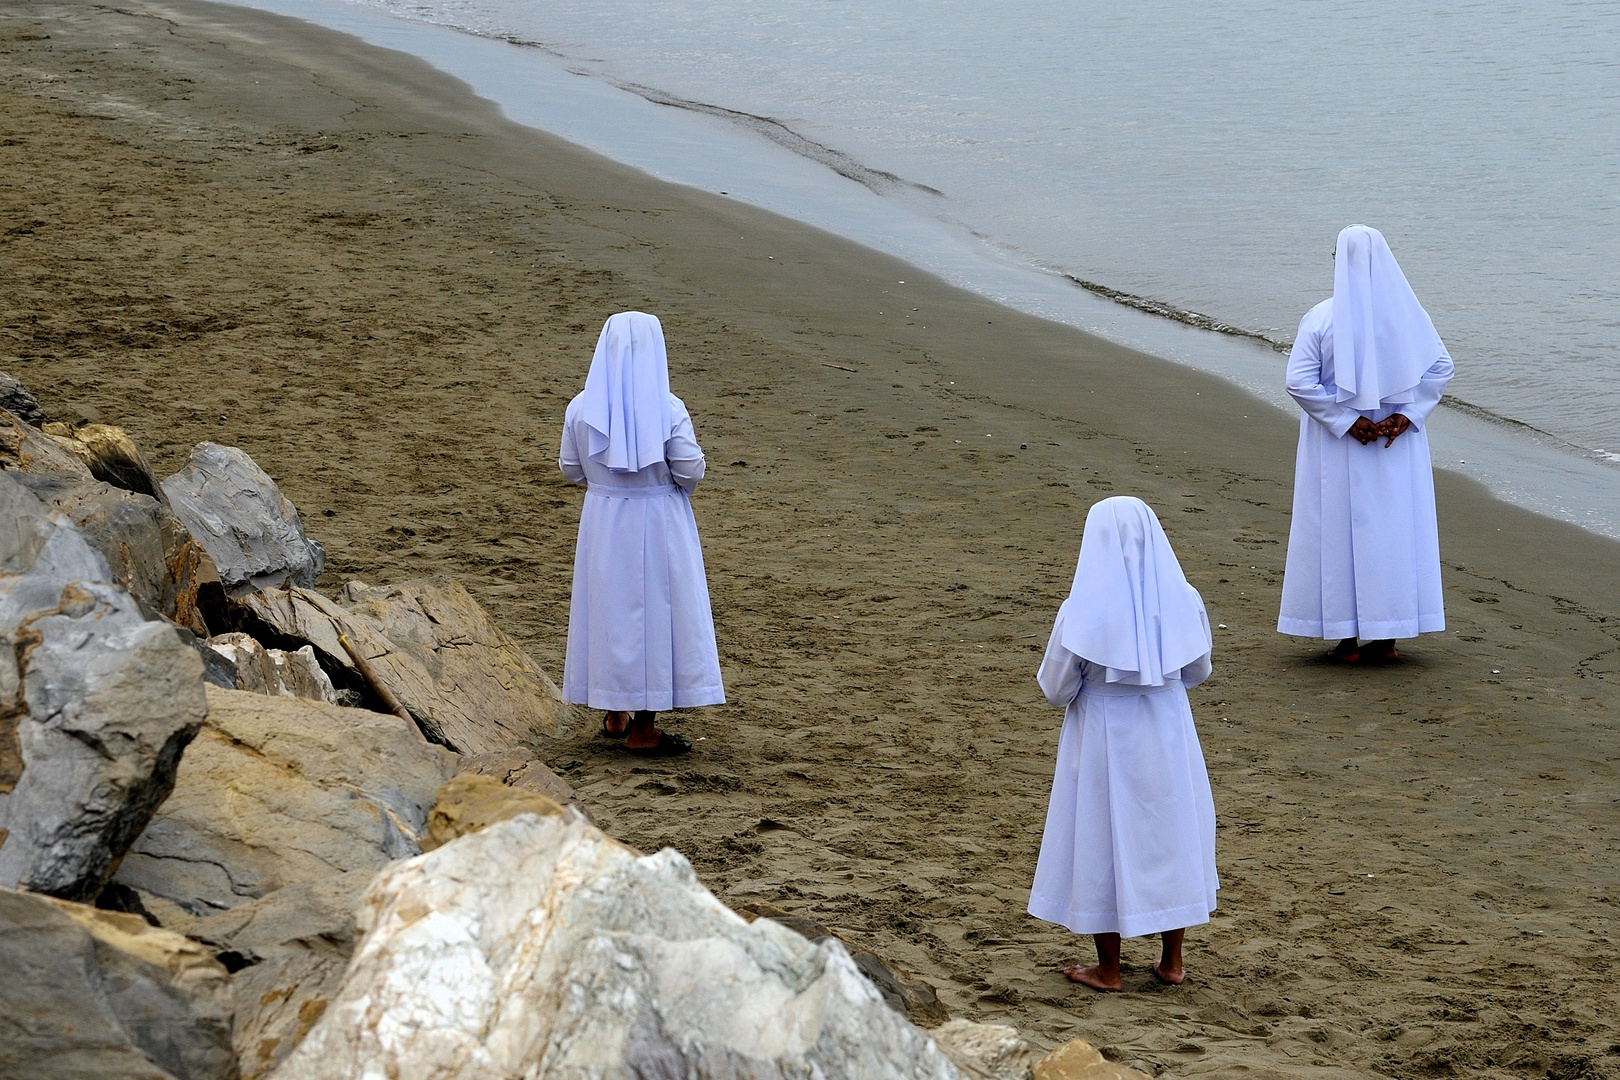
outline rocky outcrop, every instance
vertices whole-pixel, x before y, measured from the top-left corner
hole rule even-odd
[[[267,649],[249,634],[235,632],[208,638],[206,645],[228,663],[232,671],[232,688],[265,695],[302,698],[333,704],[339,704],[338,695],[330,679],[322,669],[312,647],[307,645],[291,652],[278,649]]]
[[[289,584],[310,587],[325,568],[325,548],[305,535],[296,507],[282,494],[273,480],[242,450],[204,441],[193,448],[184,469],[163,481],[161,487],[176,514],[213,559],[224,587],[234,595]]]
[[[0,410],[6,410],[27,424],[38,427],[46,421],[45,415],[38,401],[17,379],[5,372],[0,372]]]
[[[205,947],[172,932],[151,927],[141,918],[0,888],[0,1035],[0,1075],[10,1080],[236,1080],[237,1068],[231,1042],[233,1008],[226,971]]]
[[[12,476],[0,473],[0,884],[77,900],[92,900],[172,787],[181,753],[200,727],[206,708],[200,658],[172,626],[147,621],[128,593],[109,582],[109,566],[62,514],[49,510]]]
[[[161,498],[154,475],[142,452],[132,438],[120,427],[96,423],[73,425],[62,423],[46,423],[41,426],[42,432],[81,461],[96,479],[119,488],[154,498]]]
[[[429,813],[421,846],[425,852],[435,849],[462,837],[524,814],[550,815],[561,812],[561,804],[543,795],[506,786],[498,778],[463,772],[449,781],[441,788]]]
[[[358,918],[364,935],[341,989],[307,1037],[275,1073],[276,1080],[333,1080],[365,1075],[413,1077],[620,1076],[707,1078],[807,1076],[950,1079],[958,1074],[926,1034],[889,1008],[834,939],[815,945],[765,918],[748,924],[699,885],[688,862],[672,849],[644,857],[605,836],[574,811],[556,807],[553,813],[519,815],[384,870],[372,884]]]
[[[231,908],[294,883],[324,879],[336,873],[375,871],[391,860],[417,854],[426,816],[439,787],[456,772],[456,756],[424,741],[395,716],[295,699],[208,687],[208,719],[181,764],[172,795],[132,847],[118,872],[117,882],[198,915]]]
[[[1149,1080],[1147,1074],[1133,1068],[1110,1061],[1094,1046],[1085,1040],[1077,1038],[1054,1049],[1033,1066],[1032,1080]]]
[[[86,482],[94,478],[79,459],[38,430],[8,411],[0,410],[0,471],[13,471],[52,477],[72,483]]]
[[[320,1017],[340,986],[353,949],[356,933],[353,915],[373,875],[367,871],[289,885],[258,899],[202,919],[180,920],[177,928],[212,949],[233,972],[230,985],[236,1008],[233,1040],[244,1080],[254,1080],[267,1074],[294,1049]]]
[[[327,671],[348,672],[352,688],[366,685],[351,655],[338,638],[343,634],[373,674],[409,712],[427,738],[465,755],[477,755],[518,747],[538,737],[557,734],[562,708],[559,691],[546,674],[511,638],[498,629],[459,583],[444,578],[377,588],[351,581],[336,602],[307,589],[291,588],[261,591],[239,598],[243,628],[261,639],[312,644]]]

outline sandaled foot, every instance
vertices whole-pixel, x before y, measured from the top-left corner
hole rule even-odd
[[[1153,973],[1160,981],[1169,985],[1181,985],[1185,982],[1186,976],[1185,969],[1181,967],[1169,968],[1162,960],[1155,962],[1152,966]]]
[[[1335,647],[1326,654],[1326,658],[1329,662],[1347,664],[1359,663],[1362,659],[1362,654],[1356,638],[1349,638],[1340,641]]]
[[[604,712],[603,716],[602,725],[597,737],[611,740],[620,741],[627,737],[630,727],[630,719],[627,713]],[[615,731],[615,718],[624,718],[618,721],[618,727]]]
[[[1118,975],[1114,975],[1111,980],[1104,975],[1098,965],[1087,966],[1075,965],[1061,971],[1070,980],[1103,992],[1120,992],[1124,986],[1122,980]]]
[[[656,743],[642,746],[627,744],[627,749],[634,755],[648,757],[673,757],[690,752],[693,748],[692,742],[684,737],[665,731],[657,730],[658,739]]]

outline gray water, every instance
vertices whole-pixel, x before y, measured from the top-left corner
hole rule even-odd
[[[1025,0],[994,5],[906,0],[696,3],[536,0],[247,0],[425,57],[499,103],[509,115],[675,182],[716,190],[870,244],[998,300],[1221,375],[1281,406],[1281,357],[1265,342],[1287,343],[1302,312],[1329,293],[1335,233],[1353,220],[1382,228],[1458,362],[1451,398],[1476,408],[1443,410],[1430,425],[1437,465],[1460,470],[1519,504],[1620,538],[1620,366],[1613,361],[1620,268],[1620,4],[1551,5],[1528,11],[1488,7],[1200,5],[1180,0],[1132,9]],[[1198,322],[1226,324],[1255,338],[1207,333],[1101,299],[1080,280]]]

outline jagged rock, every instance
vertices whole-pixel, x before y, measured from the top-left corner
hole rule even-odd
[[[846,946],[856,967],[872,982],[890,1006],[919,1026],[932,1027],[945,1023],[950,1018],[934,987],[871,950],[852,943],[814,919],[791,913],[769,902],[755,901],[739,905],[735,910],[745,919],[767,918],[794,931],[814,943],[829,939],[839,940]]]
[[[325,548],[305,535],[296,507],[280,491],[272,479],[241,449],[203,441],[194,447],[184,468],[160,484],[176,514],[210,555],[227,590],[234,595],[287,584],[311,587],[325,567]]]
[[[178,926],[187,936],[207,944],[232,972],[231,987],[236,1006],[233,1040],[244,1080],[255,1080],[269,1073],[305,1036],[340,987],[353,949],[355,937],[354,913],[373,875],[368,872],[356,872],[287,886],[254,901]]]
[[[8,411],[0,410],[0,471],[14,471],[53,477],[72,483],[86,482],[93,479],[89,471],[79,459],[58,445],[47,436]]]
[[[357,919],[364,935],[339,993],[302,1043],[275,1072],[275,1080],[333,1080],[363,1076],[435,1077],[439,1080],[529,1076],[729,1078],[794,1076],[953,1079],[958,1073],[926,1035],[886,1006],[836,940],[814,945],[766,919],[747,924],[699,884],[688,862],[672,849],[643,857],[599,832],[574,810],[520,815],[385,869],[372,884]]]
[[[118,882],[196,914],[228,909],[292,883],[322,879],[338,872],[373,871],[391,860],[416,854],[426,815],[441,784],[455,773],[456,756],[424,741],[395,716],[295,699],[208,687],[208,719],[181,764],[172,795],[132,847],[117,874]]]
[[[28,424],[37,427],[45,422],[45,415],[38,401],[23,386],[17,379],[5,372],[0,372],[0,410],[8,411]]]
[[[109,566],[61,513],[51,511],[9,474],[0,474],[0,884],[77,900],[93,899],[172,787],[181,753],[197,732],[206,709],[200,660],[174,627],[146,620],[127,592],[109,583]]]
[[[933,1030],[931,1034],[939,1048],[956,1066],[964,1080],[1031,1080],[1033,1063],[1041,1056],[1039,1051],[1020,1036],[1015,1028],[1006,1025],[977,1023],[957,1018]]]
[[[353,581],[344,587],[341,605],[307,589],[289,588],[254,592],[239,599],[245,628],[262,639],[273,637],[313,645],[327,671],[357,672],[353,661],[337,639],[344,633],[378,678],[410,712],[427,738],[466,755],[478,755],[523,745],[539,736],[557,734],[562,708],[558,688],[512,639],[495,627],[461,584],[449,579],[415,581],[378,589]]]
[[[204,637],[208,631],[202,609],[211,602],[201,591],[219,580],[210,559],[164,502],[102,481],[79,482],[20,473],[14,477],[50,507],[66,513],[86,540],[108,560],[113,582],[128,590],[148,619],[168,618]]]
[[[226,972],[206,948],[174,933],[150,927],[141,918],[0,888],[0,1031],[0,1075],[10,1080],[235,1080],[238,1071],[231,1044],[232,1004]]]
[[[527,751],[517,748],[485,754],[462,757],[460,773],[491,777],[508,787],[521,791],[539,794],[561,804],[579,806],[577,794],[567,782]]]
[[[279,649],[267,649],[247,633],[234,632],[209,638],[205,644],[226,660],[233,670],[233,688],[258,694],[302,698],[338,705],[337,693],[330,679],[322,669],[312,647],[307,645],[290,652]]]
[[[89,423],[74,425],[62,423],[46,423],[41,426],[42,432],[79,459],[96,479],[122,489],[155,498],[161,497],[154,475],[140,448],[123,429],[112,425]]]
[[[1097,1048],[1083,1039],[1077,1038],[1054,1049],[1033,1066],[1033,1080],[1150,1080],[1146,1073],[1106,1059]]]

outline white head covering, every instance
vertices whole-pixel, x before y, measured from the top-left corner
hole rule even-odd
[[[665,446],[673,427],[666,349],[659,319],[646,313],[632,311],[610,315],[599,337],[580,403],[580,416],[590,429],[588,456],[613,471],[635,472],[665,459]]]
[[[1431,319],[1414,294],[1381,232],[1363,225],[1351,225],[1339,233],[1335,261],[1335,284],[1332,302],[1333,362],[1338,402],[1358,411],[1374,411],[1383,403],[1393,404],[1413,401],[1411,392],[1439,356],[1443,347]]]
[[[1105,681],[1154,687],[1211,651],[1212,640],[1201,596],[1186,580],[1155,513],[1141,499],[1118,495],[1094,504],[1088,514],[1071,594],[1061,607],[1062,645],[1072,653],[1108,669]]]

